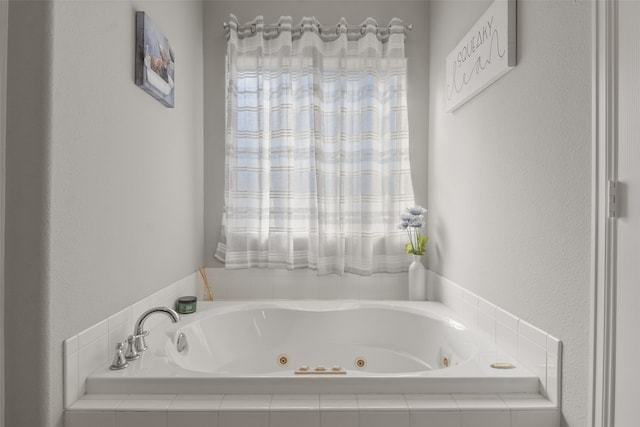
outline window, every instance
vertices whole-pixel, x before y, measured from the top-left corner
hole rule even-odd
[[[304,18],[300,37],[291,37],[291,31],[281,31],[275,35],[266,33],[260,17],[250,25],[257,29],[245,38],[232,17],[228,49],[225,207],[222,232],[216,255],[229,268],[313,268],[321,274],[350,272],[364,274],[405,271],[409,261],[404,253],[405,237],[396,227],[401,212],[414,203],[409,163],[406,94],[406,62],[404,54],[404,26],[395,20],[386,39],[377,34],[375,20],[364,23],[365,34],[354,37],[345,32],[328,39],[312,29],[320,25],[312,18]],[[280,28],[291,28],[290,18],[281,18]]]

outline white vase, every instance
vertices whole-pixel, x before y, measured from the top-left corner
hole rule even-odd
[[[408,274],[409,300],[414,301],[422,301],[426,300],[426,277],[425,269],[421,261],[421,255],[413,255],[413,261],[409,267]]]

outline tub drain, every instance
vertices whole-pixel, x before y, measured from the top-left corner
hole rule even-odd
[[[286,366],[288,363],[288,356],[283,354],[282,354],[278,356],[278,364],[281,366]]]
[[[365,358],[363,357],[357,357],[354,362],[355,366],[359,368],[363,368],[365,367],[367,363]]]

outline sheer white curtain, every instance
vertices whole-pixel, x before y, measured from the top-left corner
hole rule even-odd
[[[350,272],[360,274],[405,271],[410,260],[405,253],[406,236],[397,227],[401,213],[414,202],[409,163],[406,88],[405,28],[401,20],[392,19],[388,31],[381,34],[370,17],[354,35],[344,19],[334,27],[321,29],[315,18],[303,18],[300,31],[294,30],[290,17],[283,17],[271,31],[260,17],[242,27],[232,15],[229,25],[227,65],[225,200],[221,236],[215,256],[229,268],[267,267],[292,269],[306,267],[318,270],[319,274]]]

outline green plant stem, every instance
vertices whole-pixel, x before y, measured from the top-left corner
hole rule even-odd
[[[413,230],[413,234],[409,228],[407,228],[407,231],[410,243],[412,247],[412,254],[417,255],[422,255],[418,253],[419,249],[419,233],[415,231],[415,227]]]

